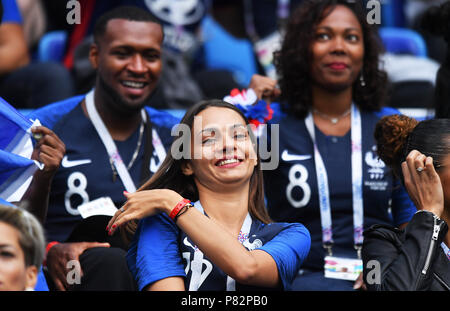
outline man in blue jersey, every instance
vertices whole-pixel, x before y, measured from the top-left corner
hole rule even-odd
[[[162,69],[161,60],[163,33],[161,25],[149,12],[133,7],[121,7],[108,12],[98,20],[94,32],[94,42],[90,49],[90,60],[97,72],[95,89],[86,95],[74,97],[48,106],[34,112],[32,117],[40,120],[42,124],[52,129],[66,145],[66,153],[52,183],[47,219],[45,225],[48,240],[52,241],[47,248],[47,273],[57,290],[135,290],[135,283],[128,270],[125,259],[126,252],[122,248],[118,237],[108,237],[105,230],[108,218],[103,213],[105,201],[95,200],[107,196],[107,202],[113,202],[114,207],[120,207],[125,201],[124,191],[133,192],[154,173],[166,155],[166,148],[171,142],[171,128],[178,121],[169,114],[144,106],[154,92]],[[93,216],[83,220],[78,207],[88,202]],[[78,261],[81,266],[81,278],[67,277],[75,268]]]

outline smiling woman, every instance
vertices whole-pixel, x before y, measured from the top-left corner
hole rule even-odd
[[[200,103],[189,110],[180,123],[189,127],[191,133],[190,144],[181,146],[189,149],[188,157],[177,160],[169,153],[157,173],[134,194],[126,194],[128,199],[122,211],[118,211],[108,225],[112,235],[116,228],[126,224],[129,234],[136,232],[128,254],[128,264],[141,289],[160,290],[231,290],[256,289],[264,287],[288,289],[309,249],[310,240],[308,231],[302,224],[272,223],[265,210],[262,175],[259,158],[256,154],[251,132],[247,128],[248,122],[240,110],[233,106],[217,99]],[[129,220],[143,219],[137,230]],[[174,144],[183,137],[175,138]]]
[[[270,123],[279,123],[279,136],[269,134],[271,140],[279,139],[279,153],[280,163],[277,169],[264,171],[266,195],[270,217],[276,221],[290,222],[301,221],[310,231],[312,238],[311,251],[302,268],[303,274],[297,277],[292,288],[296,290],[351,290],[361,288],[362,282],[354,282],[362,271],[361,250],[363,239],[363,231],[371,225],[379,223],[402,225],[410,220],[415,209],[405,190],[377,157],[373,132],[377,121],[383,116],[398,112],[393,109],[383,107],[387,81],[385,72],[379,69],[379,57],[382,47],[375,28],[367,23],[367,15],[360,1],[332,0],[304,0],[292,14],[287,25],[285,37],[280,50],[275,55],[279,81],[273,81],[266,77],[254,77],[250,85],[260,98],[273,95],[279,95],[285,114],[273,117]],[[349,273],[335,273],[336,265],[345,267]]]

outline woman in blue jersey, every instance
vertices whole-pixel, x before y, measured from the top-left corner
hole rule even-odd
[[[115,215],[108,225],[112,235],[119,226],[127,223],[127,232],[136,232],[128,254],[128,264],[138,283],[140,289],[159,290],[234,290],[272,288],[288,289],[309,249],[310,242],[309,233],[301,224],[271,223],[266,211],[264,201],[262,173],[260,163],[248,125],[248,121],[239,109],[218,99],[199,103],[187,112],[177,129],[177,134],[170,152],[156,174],[134,194],[127,194],[127,203]],[[130,220],[144,218],[136,230]],[[193,206],[186,199],[194,202]]]
[[[279,95],[284,112],[281,116],[274,116],[270,123],[279,124],[279,137],[273,137],[269,131],[270,145],[278,145],[280,162],[276,170],[264,172],[265,189],[270,217],[276,221],[303,223],[311,233],[311,250],[300,274],[293,284],[293,290],[350,290],[361,287],[361,278],[354,282],[362,270],[361,249],[364,229],[376,223],[403,225],[409,221],[415,209],[407,194],[377,157],[373,132],[376,123],[383,115],[392,114],[395,110],[382,107],[387,87],[386,73],[379,69],[378,59],[381,49],[376,31],[367,22],[367,14],[358,1],[325,0],[315,1],[305,0],[291,16],[281,48],[275,57],[279,78],[278,83],[265,77],[255,76],[250,85],[261,99]]]

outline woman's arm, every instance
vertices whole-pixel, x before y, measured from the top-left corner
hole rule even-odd
[[[413,202],[421,213],[416,213],[405,229],[404,233],[398,230],[379,226],[366,232],[364,241],[363,250],[364,272],[364,280],[370,290],[428,290],[432,278],[434,265],[440,245],[447,231],[447,226],[444,221],[439,219],[443,209],[443,192],[439,177],[434,169],[433,162],[430,157],[426,157],[417,151],[412,151],[402,165],[405,186]],[[368,264],[377,270],[368,270]],[[421,171],[416,170],[420,167]]]
[[[191,208],[177,220],[177,224],[180,229],[184,231],[211,261],[221,269],[228,275],[240,283],[270,287],[276,287],[279,283],[279,278],[277,266],[273,258],[266,252],[259,250],[255,250],[250,252],[233,236],[218,223],[214,220],[210,219],[194,208]]]
[[[11,72],[19,68],[28,64],[29,60],[28,49],[25,40],[22,27],[20,24],[12,23],[5,23],[0,26],[0,76]]]
[[[280,279],[277,265],[273,257],[265,251],[256,249],[250,252],[233,236],[218,223],[214,220],[210,219],[194,208],[191,208],[177,219],[177,226],[187,234],[190,238],[202,251],[216,265],[228,275],[240,283],[269,287],[275,287],[280,284]],[[119,212],[110,222],[109,227],[113,230],[124,223],[132,219],[139,219],[162,211],[169,215],[173,208],[182,198],[180,195],[170,190],[149,190],[147,191],[140,191],[133,194],[127,194],[128,200],[124,206],[125,212]],[[298,248],[296,243],[292,248]],[[304,239],[303,234],[299,238]]]
[[[145,288],[145,290],[150,291],[185,291],[185,287],[183,278],[179,277],[169,277],[157,281],[151,284]]]
[[[422,212],[416,214],[408,224],[404,232],[392,227],[380,226],[373,227],[366,232],[362,252],[364,272],[364,282],[369,290],[386,291],[406,291],[429,290],[433,277],[434,268],[438,253],[441,249],[440,245],[448,229],[444,221],[436,219],[432,213],[428,212]]]

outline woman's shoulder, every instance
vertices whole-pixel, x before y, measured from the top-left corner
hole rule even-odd
[[[389,241],[399,241],[404,233],[404,231],[397,228],[393,226],[382,224],[376,224],[371,226],[371,227],[364,231],[364,235],[365,239],[381,239]]]
[[[288,237],[293,235],[297,236],[301,235],[310,238],[310,234],[308,229],[304,225],[300,223],[273,222],[268,224],[261,224],[258,231],[266,236],[272,238],[281,234],[284,236]]]
[[[285,254],[286,251],[293,252],[295,258],[301,258],[302,262],[309,252],[311,245],[311,238],[309,230],[305,226],[300,223],[289,223],[275,222],[266,225],[258,232],[250,237],[249,242],[252,244],[257,244],[257,242],[262,245],[262,249],[267,251],[272,254],[279,252]]]

